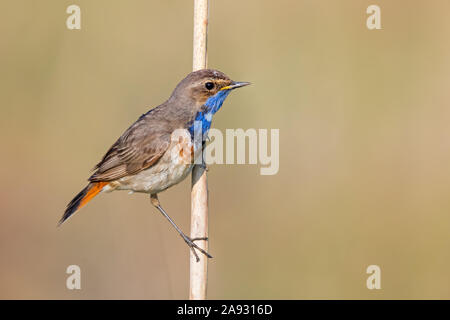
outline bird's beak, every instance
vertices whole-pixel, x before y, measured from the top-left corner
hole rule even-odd
[[[245,86],[252,84],[249,82],[239,82],[233,81],[232,84],[231,84],[220,89],[220,91],[225,90],[231,90]]]

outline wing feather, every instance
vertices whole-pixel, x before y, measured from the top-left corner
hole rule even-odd
[[[170,144],[171,134],[171,128],[165,123],[161,123],[160,119],[153,119],[151,112],[140,118],[115,142],[94,169],[95,173],[88,179],[93,182],[116,180],[126,176],[135,174],[152,166],[159,160],[168,148]]]

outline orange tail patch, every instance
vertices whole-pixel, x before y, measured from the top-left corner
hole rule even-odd
[[[108,184],[108,182],[100,182],[93,184],[93,185],[88,191],[84,197],[82,198],[80,203],[77,209],[79,209],[85,205],[87,203],[94,197],[102,190],[104,186]]]
[[[80,192],[68,205],[63,216],[59,222],[59,226],[70,217],[75,212],[82,207],[98,194],[109,182],[94,182],[96,183],[91,183]]]

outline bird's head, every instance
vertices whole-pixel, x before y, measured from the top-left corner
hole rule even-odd
[[[200,110],[205,106],[209,107],[214,114],[218,110],[229,93],[233,90],[251,84],[248,82],[239,82],[231,80],[228,76],[218,70],[208,69],[203,69],[191,73],[178,84],[173,93],[171,98],[183,100],[187,98],[194,101],[196,106]]]

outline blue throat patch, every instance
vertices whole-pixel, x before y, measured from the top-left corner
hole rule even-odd
[[[209,129],[210,129],[213,116],[221,107],[224,101],[230,92],[230,90],[222,90],[224,91],[219,91],[213,96],[208,99],[205,103],[206,109],[202,112],[198,112],[195,119],[193,124],[189,128],[191,135],[192,139],[194,139],[194,132],[199,132],[201,125],[201,131],[203,135],[202,139],[203,141],[206,139]]]

